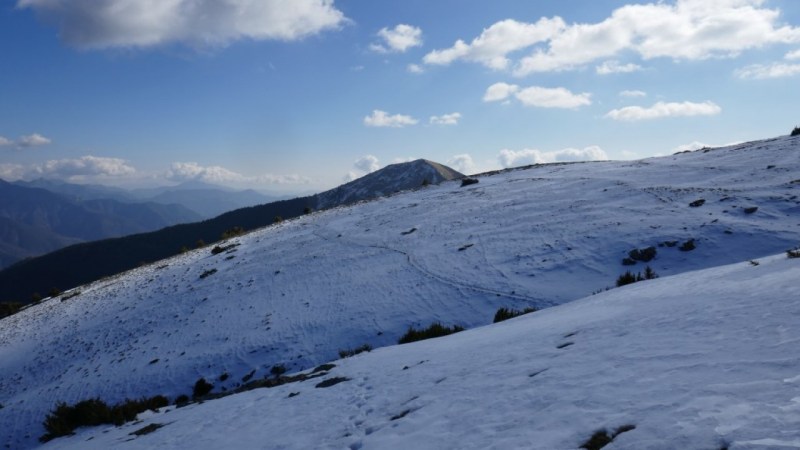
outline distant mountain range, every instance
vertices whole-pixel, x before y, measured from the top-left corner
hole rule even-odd
[[[76,201],[83,201],[97,199],[111,199],[128,203],[136,203],[149,202],[168,205],[173,204],[180,205],[196,213],[203,219],[211,218],[223,213],[239,208],[261,204],[282,199],[281,197],[265,195],[251,189],[245,190],[237,190],[198,181],[189,181],[173,186],[127,190],[119,188],[100,185],[86,185],[72,184],[56,180],[39,179],[31,181],[20,181],[12,183],[19,186],[44,189]]]
[[[252,190],[236,191],[200,182],[188,182],[177,186],[148,189],[127,190],[108,186],[72,184],[57,180],[40,179],[10,183],[0,180],[0,269],[23,259],[41,255],[73,244],[152,231],[173,225],[207,219],[231,210],[274,201],[277,197],[269,197]]]
[[[458,171],[424,159],[410,162],[391,165],[339,187],[313,196],[284,200],[237,209],[207,220],[191,223],[200,217],[188,218],[191,213],[185,206],[174,205],[166,206],[156,203],[123,203],[125,196],[202,202],[202,198],[246,201],[259,199],[254,191],[235,192],[228,198],[222,190],[210,192],[207,186],[194,184],[168,190],[148,190],[116,192],[118,200],[88,200],[104,192],[101,186],[49,185],[53,189],[59,188],[73,196],[71,200],[43,189],[3,184],[11,197],[12,190],[28,197],[27,201],[7,203],[12,213],[0,215],[16,222],[6,230],[0,227],[0,235],[20,236],[2,243],[19,243],[15,248],[34,241],[41,247],[51,241],[52,247],[91,240],[92,233],[119,232],[95,238],[100,239],[113,236],[126,236],[80,243],[42,256],[21,261],[0,272],[0,301],[30,302],[33,293],[45,294],[53,288],[66,289],[133,268],[143,263],[156,261],[174,255],[183,249],[191,249],[201,243],[211,243],[220,239],[223,233],[236,228],[251,230],[270,225],[277,220],[293,218],[314,210],[339,206],[443,181],[464,177]],[[143,218],[162,213],[161,220],[173,219],[172,223],[126,232],[122,231],[122,221],[113,219],[125,212],[128,217],[138,217],[134,210]],[[41,238],[27,238],[18,231],[25,228],[51,230],[52,237],[44,232]],[[167,211],[176,211],[176,217],[166,217]],[[1,193],[2,208],[7,206]]]
[[[113,199],[88,196],[81,198],[73,193],[60,194],[41,188],[18,185],[0,181],[0,238],[0,267],[6,266],[21,259],[42,254],[71,244],[150,231],[179,223],[200,220],[201,216],[183,206],[175,204],[167,205],[152,202],[128,203]],[[71,188],[75,185],[65,185]]]

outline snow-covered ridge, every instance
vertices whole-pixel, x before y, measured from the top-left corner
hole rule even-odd
[[[435,162],[422,159],[390,165],[382,169],[325,192],[316,195],[317,208],[322,209],[369,199],[420,187],[424,184],[435,184],[464,177],[464,175],[448,167]]]
[[[216,390],[233,388],[247,373],[262,378],[275,363],[298,371],[335,358],[339,350],[369,344],[376,347],[394,344],[409,325],[427,325],[434,321],[471,327],[488,324],[499,307],[547,306],[575,300],[613,285],[617,276],[626,270],[642,271],[645,265],[623,266],[621,262],[631,249],[657,246],[658,254],[649,264],[662,276],[743,261],[781,252],[800,243],[800,139],[781,138],[708,151],[635,161],[540,166],[481,177],[479,183],[464,187],[448,181],[391,197],[305,216],[231,240],[238,245],[216,255],[204,248],[76,289],[73,297],[46,301],[0,322],[0,443],[19,449],[35,445],[46,413],[59,401],[71,403],[98,396],[110,403],[141,396],[188,394],[198,377],[213,381]],[[694,240],[696,249],[685,252],[658,243]],[[699,199],[706,200],[700,207],[688,206]]]

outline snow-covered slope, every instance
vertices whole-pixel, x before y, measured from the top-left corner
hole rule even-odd
[[[460,188],[460,182],[447,182],[363,204],[316,213],[228,241],[235,247],[214,255],[208,247],[86,286],[0,321],[0,443],[15,448],[31,447],[43,432],[41,422],[58,400],[72,403],[97,396],[111,403],[138,396],[191,394],[191,387],[200,376],[215,383],[215,391],[234,388],[246,374],[264,378],[275,363],[297,371],[336,358],[338,351],[367,343],[375,347],[393,344],[409,325],[427,325],[434,321],[471,327],[489,323],[498,307],[548,306],[574,300],[613,285],[617,276],[627,269],[642,271],[643,265],[623,266],[620,261],[633,249],[677,241],[676,247],[662,246],[650,265],[662,276],[752,259],[780,252],[800,243],[800,138],[783,138],[641,161],[548,165],[482,176],[479,183]],[[678,246],[693,239],[696,249],[680,252]],[[689,203],[704,199],[702,206],[690,207]]]
[[[104,427],[89,429],[44,447],[56,449],[217,449],[222,448],[347,449],[576,449],[598,430],[626,429],[606,449],[654,450],[659,449],[800,449],[800,328],[796,327],[800,312],[796,289],[800,260],[781,255],[760,259],[757,267],[748,262],[635,284],[504,322],[433,340],[385,348],[338,362],[324,377],[267,389],[259,389],[196,405],[144,414],[141,421],[118,428]],[[319,381],[336,377],[349,379],[326,389],[314,387]],[[164,426],[139,438],[131,433],[156,424]]]

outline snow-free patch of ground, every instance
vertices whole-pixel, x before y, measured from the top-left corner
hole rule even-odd
[[[800,243],[800,138],[780,138],[730,147],[639,161],[544,165],[479,177],[480,183],[460,188],[460,182],[448,182],[370,202],[316,213],[227,241],[227,250],[214,254],[207,247],[85,286],[0,320],[0,444],[16,449],[36,446],[45,416],[60,401],[73,404],[96,396],[111,404],[142,396],[191,394],[192,386],[201,376],[214,384],[214,392],[235,389],[248,376],[264,378],[277,363],[297,372],[337,358],[338,351],[369,344],[376,348],[394,344],[410,325],[426,326],[435,321],[470,328],[490,323],[497,308],[543,307],[576,300],[611,286],[624,270],[643,271],[645,264],[621,265],[631,249],[656,246],[658,254],[649,264],[661,277],[779,253]],[[680,245],[693,239],[696,249],[680,251]],[[559,320],[549,310],[539,316]],[[586,372],[608,370],[600,364]],[[689,206],[701,198],[702,206]]]
[[[758,267],[747,262],[635,284],[504,322],[437,339],[386,348],[341,361],[323,377],[268,389],[259,389],[200,404],[143,415],[141,421],[118,428],[100,427],[81,431],[77,436],[59,439],[42,448],[75,449],[162,449],[275,448],[486,449],[491,448],[576,449],[599,429],[633,428],[619,435],[607,449],[787,449],[800,447],[800,306],[796,293],[800,261],[780,255],[759,260]],[[322,380],[334,377],[349,379],[326,389],[314,386]],[[154,423],[164,427],[140,438],[130,434]]]

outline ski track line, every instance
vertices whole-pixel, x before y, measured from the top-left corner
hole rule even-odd
[[[350,244],[364,248],[371,248],[399,253],[405,256],[407,261],[412,268],[424,275],[439,282],[453,287],[457,289],[467,289],[482,293],[511,298],[528,302],[540,308],[555,306],[553,302],[522,295],[503,292],[480,286],[471,285],[457,280],[453,280],[432,272],[415,261],[411,254],[405,251],[396,249],[386,246],[375,244],[366,244],[352,240],[344,237],[344,240]],[[332,241],[332,239],[321,234],[317,231],[313,231],[314,235],[326,241]]]

